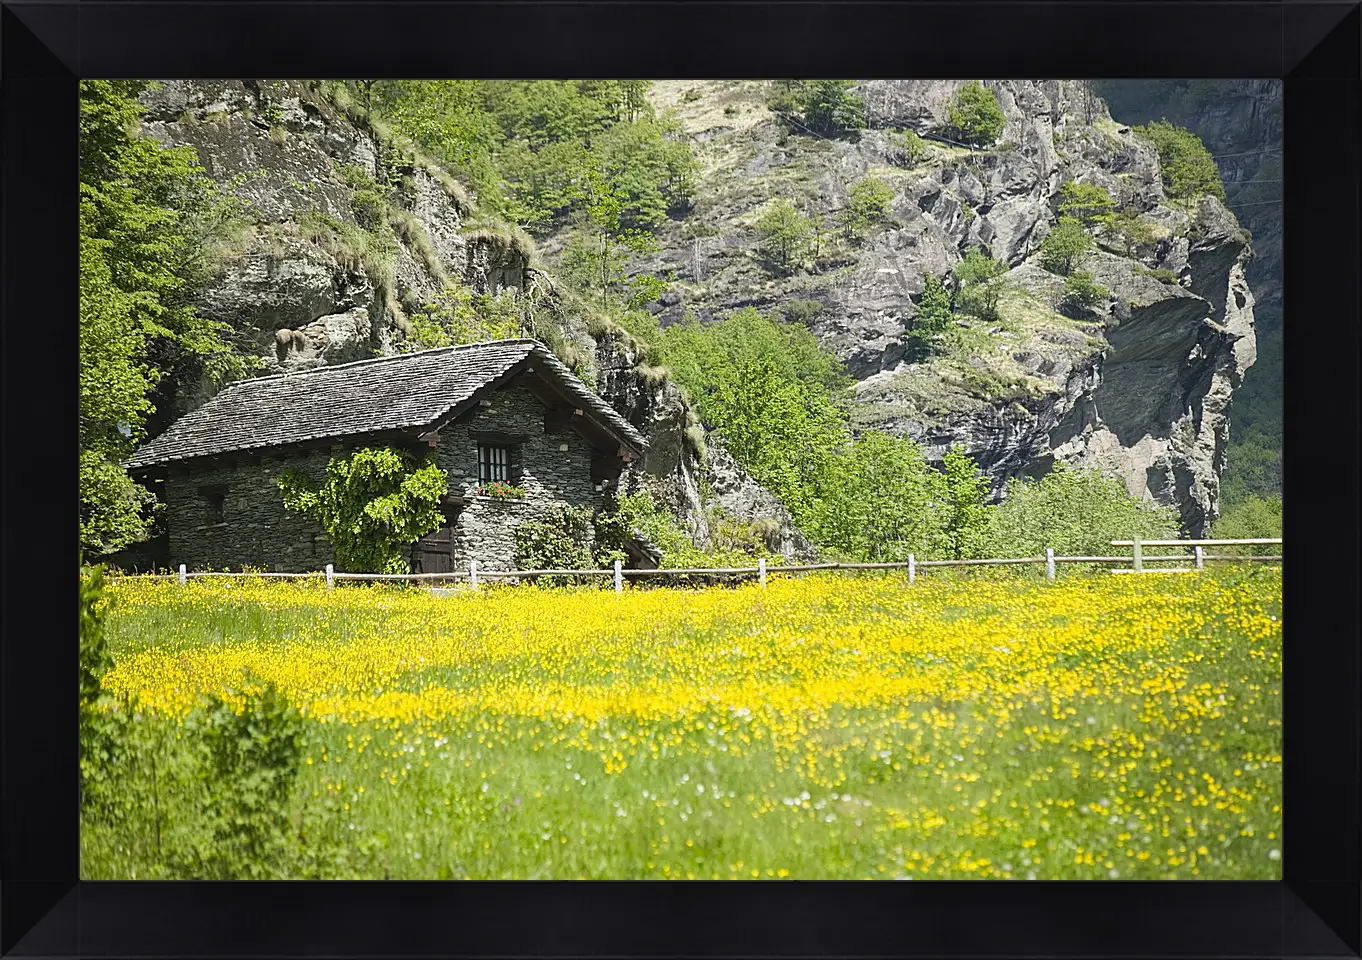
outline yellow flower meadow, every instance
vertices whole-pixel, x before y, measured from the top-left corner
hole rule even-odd
[[[103,680],[110,694],[135,694],[142,708],[178,723],[210,692],[229,692],[247,672],[277,685],[312,725],[298,803],[339,798],[348,838],[363,838],[368,875],[393,877],[796,878],[1276,878],[1280,876],[1280,571],[1261,569],[1174,576],[1076,577],[1053,584],[1013,579],[923,579],[911,586],[900,575],[779,577],[760,587],[602,591],[503,587],[436,597],[423,590],[253,581],[119,581],[110,588],[109,634],[117,665]]]

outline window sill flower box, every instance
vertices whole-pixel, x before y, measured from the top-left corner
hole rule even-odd
[[[523,500],[527,495],[524,488],[500,481],[494,481],[480,485],[476,491],[478,495],[501,501]]]

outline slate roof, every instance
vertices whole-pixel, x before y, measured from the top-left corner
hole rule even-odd
[[[551,374],[588,412],[642,452],[647,441],[629,422],[582,382],[544,344],[528,338],[460,345],[240,381],[231,385],[201,407],[174,422],[166,431],[137,450],[124,465],[130,469],[230,452],[282,446],[305,441],[428,426],[528,357],[537,369]]]

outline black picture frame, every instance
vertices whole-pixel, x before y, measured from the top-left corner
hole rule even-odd
[[[2,261],[3,568],[0,572],[0,955],[20,957],[305,956],[975,956],[1359,956],[1360,918],[1358,573],[1359,61],[1362,15],[1357,2],[937,3],[196,3],[5,1],[0,15],[3,193]],[[91,883],[78,881],[76,658],[75,530],[77,390],[76,80],[86,77],[554,77],[973,76],[993,77],[1284,77],[1285,299],[1293,314],[1286,361],[1285,480],[1293,554],[1285,569],[1283,882],[635,883]]]

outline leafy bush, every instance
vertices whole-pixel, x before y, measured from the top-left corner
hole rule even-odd
[[[421,461],[408,452],[380,446],[330,458],[322,484],[318,486],[298,471],[284,471],[277,480],[287,508],[319,523],[327,533],[340,566],[348,572],[406,573],[410,570],[403,549],[444,522],[439,503],[448,490],[448,478],[429,456]]]
[[[1169,285],[1178,285],[1179,281],[1178,273],[1170,269],[1165,269],[1161,268],[1157,269],[1148,268],[1141,265],[1136,265],[1134,272],[1143,276],[1147,276]]]
[[[797,210],[792,202],[785,198],[777,198],[770,203],[754,226],[758,234],[761,254],[767,265],[778,273],[789,273],[801,265],[808,253],[808,244],[814,228],[812,222]]]
[[[969,81],[960,88],[948,107],[948,123],[958,139],[973,146],[987,146],[997,140],[1005,125],[1006,119],[993,92],[977,81]]]
[[[524,521],[515,528],[515,560],[518,570],[548,569],[571,570],[592,569],[591,530],[591,515],[585,508],[565,505],[558,505],[548,509],[540,519]],[[569,577],[545,577],[541,580],[549,585],[572,582]]]
[[[783,307],[785,319],[789,322],[809,327],[822,312],[825,305],[819,300],[791,299],[784,302]]]
[[[1106,189],[1100,185],[1070,181],[1063,186],[1059,195],[1059,213],[1061,217],[1070,217],[1078,220],[1085,226],[1112,223],[1115,219],[1115,203]]]
[[[1219,171],[1211,154],[1197,136],[1190,131],[1164,121],[1157,121],[1133,129],[1154,144],[1159,156],[1161,177],[1169,197],[1186,198],[1208,195],[1224,200],[1225,194]]]
[[[1053,272],[1067,276],[1088,256],[1094,246],[1093,239],[1077,220],[1071,217],[1061,217],[1058,226],[1045,237],[1039,251],[1039,259],[1044,268]]]
[[[80,570],[79,602],[80,606],[79,686],[81,804],[84,809],[93,799],[93,787],[113,764],[116,742],[108,715],[98,707],[102,677],[113,665],[104,630],[107,605],[103,567],[82,566]]]
[[[1212,539],[1282,538],[1282,499],[1280,495],[1265,497],[1249,495],[1224,508],[1220,516],[1212,525]]]
[[[899,130],[891,134],[891,142],[899,150],[898,161],[907,166],[912,166],[924,159],[927,153],[927,142],[913,130]]]
[[[1060,300],[1061,310],[1072,312],[1101,303],[1110,295],[1110,291],[1096,283],[1089,271],[1075,270],[1065,279],[1064,290]]]
[[[802,81],[795,96],[804,124],[815,132],[823,134],[836,134],[860,128],[865,123],[865,108],[861,98],[852,91],[856,82],[845,80]]]
[[[954,268],[956,287],[953,299],[953,309],[957,312],[973,316],[987,322],[995,322],[999,316],[998,305],[1005,286],[999,279],[1006,270],[1006,265],[977,249],[971,249]]]
[[[451,281],[437,296],[409,316],[411,333],[399,343],[398,348],[403,351],[421,350],[458,344],[519,337],[524,330],[520,299],[513,291],[474,294],[470,288],[458,281]]]
[[[224,696],[212,695],[186,724],[201,754],[200,778],[204,783],[206,838],[193,852],[195,862],[180,862],[179,869],[188,875],[208,879],[261,879],[278,875],[289,852],[288,803],[296,781],[302,754],[303,724],[298,710],[279,692],[273,682],[263,684],[249,677],[245,686]]]
[[[893,187],[881,179],[868,176],[848,190],[848,204],[839,212],[839,219],[848,236],[853,239],[862,238],[872,226],[888,219],[890,215],[890,205],[895,195]]]
[[[1124,208],[1113,217],[1112,228],[1116,235],[1122,239],[1128,255],[1136,255],[1154,245],[1157,240],[1157,235],[1152,224],[1140,217],[1137,212],[1129,208]]]
[[[782,563],[784,558],[770,550],[766,540],[769,529],[761,523],[749,523],[726,515],[719,509],[711,507],[707,512],[710,546],[706,549],[697,546],[669,511],[659,505],[653,491],[646,485],[633,493],[616,495],[612,512],[599,515],[596,520],[597,548],[596,560],[604,567],[612,563],[614,556],[624,557],[623,543],[635,536],[635,530],[663,552],[660,569],[734,567],[754,567],[762,556],[772,565]]]
[[[1075,469],[1058,461],[1040,481],[1015,478],[1009,482],[1005,500],[993,510],[983,537],[983,550],[992,557],[1040,557],[1050,547],[1060,556],[1112,556],[1111,540],[1146,539],[1169,539],[1177,536],[1178,520],[1171,509],[1149,503],[1129,494],[1122,480],[1102,476],[1101,472]]]

